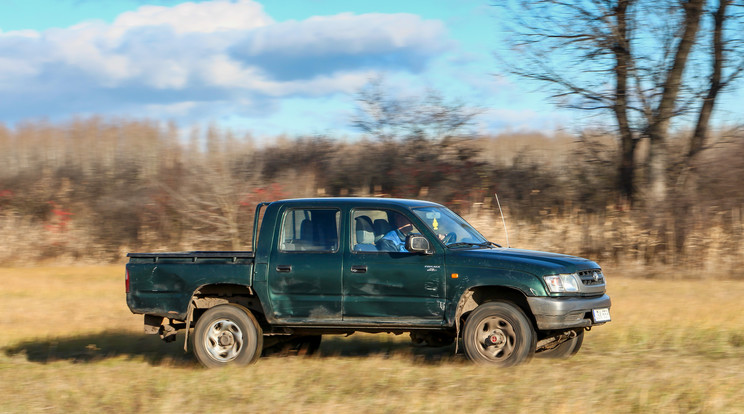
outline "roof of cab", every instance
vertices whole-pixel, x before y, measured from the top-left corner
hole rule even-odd
[[[369,197],[321,197],[319,198],[304,198],[279,200],[272,203],[289,205],[304,206],[326,206],[330,205],[335,206],[372,207],[402,207],[406,208],[421,207],[429,207],[433,206],[440,207],[440,204],[428,201],[409,199],[381,198]]]

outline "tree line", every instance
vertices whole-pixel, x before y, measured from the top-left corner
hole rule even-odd
[[[703,263],[714,241],[718,253],[734,248],[732,259],[742,261],[744,188],[739,185],[744,172],[744,143],[740,136],[716,136],[717,144],[703,154],[695,188],[670,198],[667,207],[654,213],[663,225],[652,225],[648,211],[619,202],[617,183],[617,148],[613,136],[576,135],[541,136],[537,134],[490,136],[408,134],[389,139],[327,137],[281,137],[259,142],[249,135],[241,136],[214,125],[185,134],[175,123],[91,118],[54,124],[44,122],[26,123],[14,129],[0,128],[0,226],[4,235],[1,263],[53,260],[121,261],[127,251],[158,250],[250,249],[255,203],[291,197],[326,196],[371,196],[420,198],[443,203],[474,222],[487,236],[503,241],[493,194],[498,193],[512,231],[513,246],[546,248],[618,263],[631,259],[641,263]],[[683,157],[684,145],[681,137],[677,152]]]

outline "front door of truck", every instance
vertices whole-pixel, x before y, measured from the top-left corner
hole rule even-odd
[[[343,254],[340,248],[340,229],[341,213],[339,209],[325,208],[292,208],[284,211],[278,244],[271,252],[268,273],[269,294],[275,318],[281,321],[288,322],[296,321],[306,323],[340,322],[342,317],[342,278],[341,274]]]
[[[444,319],[444,280],[445,270],[442,252],[427,255],[407,252],[404,245],[406,235],[420,232],[407,216],[391,210],[371,209],[354,209],[351,214],[350,251],[345,255],[343,275],[344,291],[343,323],[416,325],[426,322],[440,326]]]

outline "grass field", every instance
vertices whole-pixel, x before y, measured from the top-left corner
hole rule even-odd
[[[508,412],[595,413],[599,412],[708,413],[744,413],[744,314],[741,299],[744,295],[744,281],[634,279],[608,276],[613,322],[587,333],[582,351],[573,359],[562,361],[534,359],[530,364],[503,370],[474,366],[460,355],[453,355],[453,347],[428,349],[411,347],[407,335],[354,335],[349,338],[326,336],[317,357],[263,357],[254,367],[207,370],[200,367],[191,354],[183,354],[182,339],[169,345],[142,333],[142,317],[130,314],[124,300],[123,266],[102,267],[0,268],[0,413],[53,412],[109,412],[188,413],[265,411],[270,412],[351,412],[355,413],[416,412]]]

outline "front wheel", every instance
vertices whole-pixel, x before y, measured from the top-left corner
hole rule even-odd
[[[522,363],[530,359],[534,354],[536,343],[536,337],[532,325],[527,317],[521,309],[509,302],[487,302],[477,307],[467,318],[463,333],[463,343],[465,352],[468,358],[476,363],[506,367]]]
[[[256,319],[249,310],[239,305],[231,304],[226,304],[213,307],[205,312],[198,320],[195,326],[194,345],[194,354],[201,364],[209,368],[221,367],[232,364],[237,365],[245,365],[255,363],[261,353],[263,338],[262,331]]]

